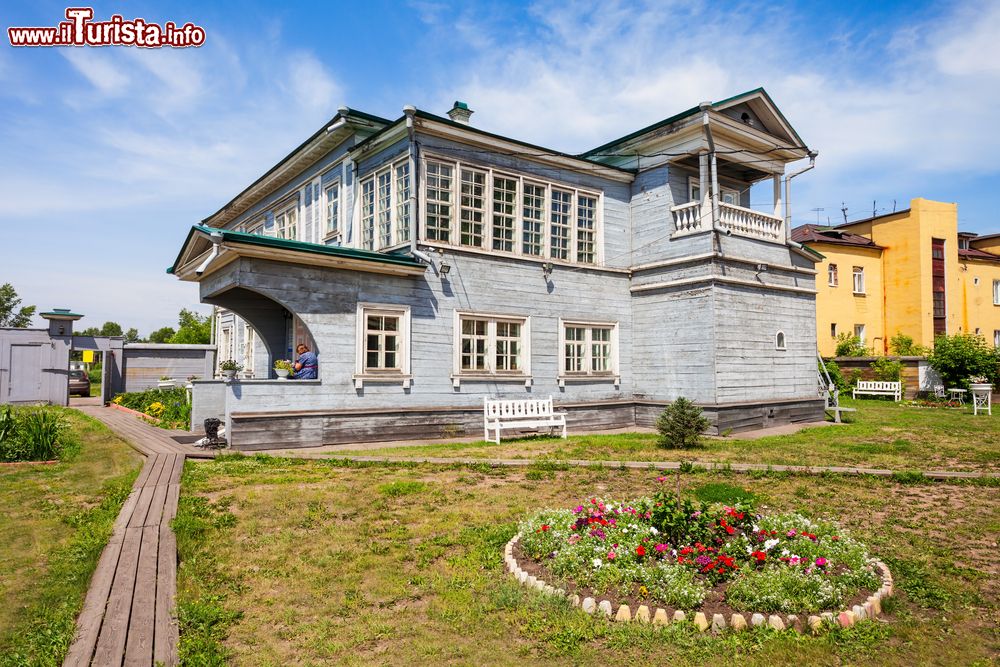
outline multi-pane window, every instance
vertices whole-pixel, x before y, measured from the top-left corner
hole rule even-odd
[[[486,184],[486,176],[484,172],[467,169],[461,169],[460,227],[460,245],[482,247],[483,243],[486,212],[485,202]]]
[[[865,343],[866,329],[865,324],[854,324],[854,334],[859,340],[862,344]]]
[[[275,233],[276,237],[282,239],[297,240],[297,207],[293,207],[287,208],[275,215],[274,222]]]
[[[517,179],[500,176],[495,176],[493,182],[493,214],[492,237],[492,249],[507,252],[514,252],[514,237],[516,221],[517,195]]]
[[[550,256],[554,259],[568,260],[570,251],[570,235],[573,192],[552,189],[551,194],[550,243]]]
[[[458,316],[458,348],[456,370],[457,374],[496,374],[523,375],[527,374],[526,346],[526,320],[522,318],[510,318],[470,314]]]
[[[596,237],[597,199],[594,197],[579,195],[577,199],[577,240],[576,257],[577,261],[585,263],[594,263],[596,254]]]
[[[615,373],[615,324],[606,324],[563,323],[562,375],[609,375]]]
[[[425,164],[424,198],[426,209],[425,240],[541,258],[546,257],[562,261],[596,264],[600,261],[600,195],[565,186],[529,180],[490,169],[429,159]]]
[[[995,348],[1000,349],[1000,330],[994,330],[993,337],[993,343]]]
[[[853,292],[856,294],[865,294],[865,276],[863,267],[855,266],[853,268]]]
[[[994,305],[1000,305],[1000,280],[993,280],[993,301]]]
[[[324,235],[328,242],[339,242],[341,234],[340,221],[340,190],[339,183],[334,183],[326,188],[325,192],[326,210],[325,230]]]
[[[401,371],[401,356],[400,352],[401,342],[401,316],[397,314],[391,314],[375,312],[365,312],[365,355],[364,372]]]
[[[428,162],[426,169],[426,209],[425,230],[427,239],[431,241],[439,241],[447,243],[451,241],[451,220],[453,212],[453,195],[454,169],[451,165],[435,162]]]
[[[379,247],[386,247],[392,245],[392,170],[385,170],[376,175],[377,186],[376,211]]]
[[[369,178],[361,183],[361,216],[362,238],[362,247],[370,250],[374,249],[375,237],[375,183],[374,178]]]
[[[933,318],[946,318],[946,304],[945,293],[942,291],[934,291],[932,294]]]
[[[545,226],[545,198],[546,190],[545,186],[524,182],[523,187],[522,209],[523,229],[523,241],[522,252],[527,255],[542,256],[544,251],[543,238]]]
[[[839,285],[838,265],[834,263],[830,263],[828,267],[828,286],[835,287]]]
[[[411,194],[409,161],[403,161],[395,166],[394,170],[395,176],[396,220],[396,241],[401,244],[410,240],[410,200]]]

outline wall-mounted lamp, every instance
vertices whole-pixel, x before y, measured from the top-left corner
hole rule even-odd
[[[552,275],[553,268],[553,264],[550,262],[544,262],[542,266],[543,275],[547,278]]]
[[[450,273],[451,267],[446,261],[442,261],[439,266],[439,272],[441,276],[446,276]]]
[[[757,263],[756,268],[757,273],[760,273],[765,272],[769,269],[767,264],[758,264]]]

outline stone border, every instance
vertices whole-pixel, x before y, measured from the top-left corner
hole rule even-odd
[[[605,599],[598,601],[591,597],[581,599],[577,594],[567,594],[564,589],[556,588],[521,569],[513,555],[513,547],[521,537],[518,533],[504,547],[504,559],[507,571],[526,587],[548,594],[564,597],[573,605],[592,615],[597,614],[617,622],[639,622],[660,625],[688,620],[689,614],[679,609],[669,618],[665,608],[650,609],[647,605],[641,605],[633,611],[628,605],[622,604],[615,608],[611,600]],[[839,627],[848,628],[863,620],[875,620],[882,612],[881,602],[895,593],[893,579],[888,567],[883,562],[876,560],[874,564],[881,577],[882,586],[862,604],[836,613],[830,612],[808,616],[805,622],[811,632],[817,634],[826,628]],[[689,617],[700,632],[709,631],[719,633],[729,628],[735,631],[745,630],[749,627],[766,626],[776,630],[793,629],[800,632],[804,630],[802,618],[793,614],[783,616],[775,614],[767,615],[759,613],[733,613],[728,621],[722,614],[714,614],[710,621],[703,612],[695,612]]]
[[[116,403],[108,402],[107,407],[135,416],[145,421],[147,421],[155,425],[161,423],[161,419],[153,417],[143,412],[128,408]]]

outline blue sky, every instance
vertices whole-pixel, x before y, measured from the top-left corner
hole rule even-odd
[[[981,233],[1000,232],[994,201],[1000,168],[1000,2],[896,3],[584,2],[485,3],[420,1],[405,2],[329,3],[96,3],[96,19],[118,13],[159,23],[191,21],[207,29],[207,44],[197,49],[76,48],[0,49],[0,282],[12,282],[26,301],[44,309],[66,305],[86,314],[85,326],[112,319],[145,333],[174,322],[178,309],[197,305],[197,288],[164,275],[190,225],[213,212],[331,117],[342,104],[394,119],[406,103],[442,114],[456,98],[469,102],[478,127],[569,152],[580,152],[706,100],[717,100],[764,85],[808,144],[821,152],[815,170],[797,180],[793,194],[795,223],[830,219],[840,221],[846,204],[850,220],[897,207],[918,196],[959,203],[960,228]],[[3,25],[56,25],[67,5],[36,1],[4,4]]]

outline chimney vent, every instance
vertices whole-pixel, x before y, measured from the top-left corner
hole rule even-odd
[[[455,101],[452,109],[448,113],[448,115],[453,121],[465,124],[469,124],[469,119],[473,112],[465,102]]]

